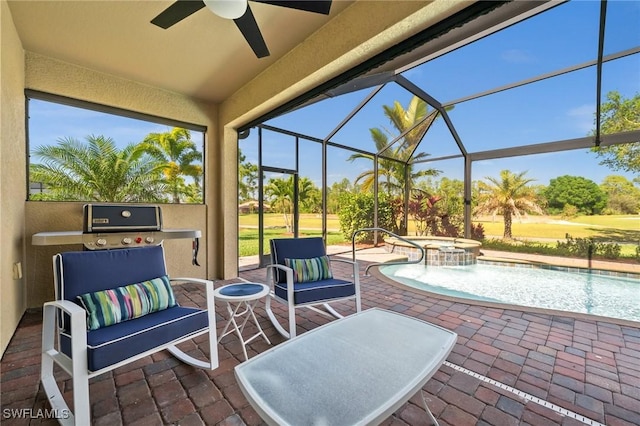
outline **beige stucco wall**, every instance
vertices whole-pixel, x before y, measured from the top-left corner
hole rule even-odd
[[[24,146],[25,135],[24,120],[25,115],[23,90],[24,80],[24,57],[21,43],[19,39],[7,4],[3,1],[0,5],[0,101],[0,242],[0,288],[0,351],[4,352],[23,313],[26,305],[25,278],[13,279],[13,264],[19,262],[24,266],[23,252],[24,242],[24,201],[26,193],[26,175],[25,166],[26,156]]]

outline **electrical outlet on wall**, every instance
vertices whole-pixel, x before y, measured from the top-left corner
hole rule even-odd
[[[13,280],[22,279],[22,269],[21,262],[17,262],[13,264]]]

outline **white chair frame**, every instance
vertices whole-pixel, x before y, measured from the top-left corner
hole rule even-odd
[[[204,285],[206,293],[209,328],[180,338],[96,371],[88,372],[86,329],[86,312],[83,308],[68,300],[58,300],[45,303],[43,309],[42,357],[41,364],[41,381],[52,409],[58,415],[60,424],[67,425],[87,426],[91,424],[91,417],[89,391],[89,379],[157,352],[166,349],[177,358],[186,363],[195,367],[212,370],[217,368],[219,364],[218,359],[213,281],[194,278],[172,278],[170,282],[189,282]],[[176,345],[204,334],[209,334],[209,346],[210,356],[207,362],[195,358],[180,350]],[[54,363],[58,365],[71,376],[73,385],[73,399],[75,412],[71,411],[64,399],[54,376]],[[70,330],[73,337],[71,344],[71,358],[58,350],[59,346],[58,317],[63,311],[70,316]]]
[[[287,339],[297,337],[295,309],[300,308],[307,308],[330,318],[342,318],[344,317],[328,304],[331,302],[355,299],[356,311],[360,313],[361,307],[360,286],[357,262],[344,259],[330,259],[331,262],[340,262],[352,265],[353,269],[353,281],[355,288],[355,294],[347,297],[322,300],[298,304],[294,304],[294,287],[293,270],[286,266],[278,264],[267,265],[267,282],[270,287],[270,292],[265,301],[265,308],[267,315],[278,332]],[[284,328],[276,317],[272,310],[271,303],[272,298],[288,306],[288,314],[289,332]],[[279,269],[286,274],[287,292],[287,300],[280,297],[275,294],[275,269]],[[322,305],[325,310],[317,309],[316,305]]]

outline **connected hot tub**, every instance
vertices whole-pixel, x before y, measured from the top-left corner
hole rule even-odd
[[[475,264],[480,251],[481,242],[470,239],[446,237],[434,236],[409,236],[405,238],[422,247],[425,251],[425,264],[436,266],[462,266]],[[385,247],[388,252],[406,255],[409,260],[416,260],[420,258],[420,250],[405,241],[392,237],[385,238]]]

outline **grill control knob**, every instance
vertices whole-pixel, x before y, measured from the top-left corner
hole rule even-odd
[[[96,241],[96,245],[101,247],[106,245],[108,240],[101,238]]]
[[[145,238],[145,242],[149,244],[153,243],[154,242],[154,238],[152,236],[148,236]]]
[[[132,239],[128,237],[126,237],[122,239],[122,244],[124,245],[128,245],[132,243]]]

